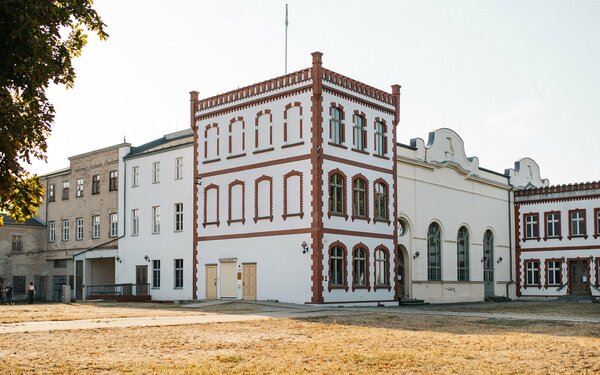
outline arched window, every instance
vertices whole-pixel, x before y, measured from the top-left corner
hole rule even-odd
[[[343,112],[343,108],[335,107],[331,106],[330,109],[331,120],[330,121],[330,138],[332,143],[339,145],[343,144],[344,140],[344,135]]]
[[[353,254],[353,287],[362,287],[367,286],[368,280],[368,276],[367,272],[368,268],[367,261],[367,252],[363,247],[359,247],[354,249]]]
[[[335,173],[330,176],[330,195],[329,200],[330,212],[334,214],[345,215],[344,202],[344,185],[345,183],[344,178],[340,173]]]
[[[284,177],[284,210],[283,217],[284,221],[287,217],[294,216],[298,216],[303,219],[303,198],[302,173],[298,171],[289,171]]]
[[[204,221],[203,226],[205,227],[208,225],[215,225],[219,226],[219,188],[216,184],[212,184],[207,186],[204,190]]]
[[[235,222],[242,222],[242,225],[245,221],[244,213],[245,199],[245,185],[243,181],[239,180],[236,180],[229,184],[229,217],[228,224]]]
[[[297,143],[302,140],[302,107],[300,102],[296,102],[286,105],[284,113],[284,144],[292,145]]]
[[[219,128],[217,122],[212,124],[206,125],[204,133],[204,156],[206,160],[213,160],[219,157]]]
[[[494,236],[491,230],[488,229],[484,234],[483,243],[484,267],[484,282],[494,282]]]
[[[367,184],[365,180],[360,177],[355,177],[353,181],[353,218],[356,217],[364,218],[367,217]]]
[[[439,225],[433,222],[429,227],[427,235],[428,257],[428,280],[433,281],[441,281],[441,235]]]
[[[381,249],[377,249],[375,252],[375,280],[376,286],[385,287],[389,286],[389,263],[388,254],[385,250]]]
[[[457,240],[457,281],[469,281],[469,253],[470,249],[469,242],[469,235],[466,227],[462,226],[458,231]]]
[[[388,193],[387,186],[382,182],[375,182],[374,187],[375,194],[374,199],[375,208],[374,211],[375,221],[388,221]]]
[[[363,114],[354,113],[354,130],[353,134],[354,138],[354,148],[360,151],[364,151],[367,146],[366,143],[366,127],[365,125],[366,121]]]
[[[387,154],[387,127],[385,121],[377,118],[375,122],[375,151],[376,155],[383,156]]]
[[[345,252],[343,248],[339,246],[333,246],[330,251],[330,286],[335,287],[343,287],[346,285],[345,280]]]
[[[254,220],[255,224],[258,220],[263,220],[267,219],[271,221],[273,220],[273,198],[272,194],[273,190],[272,183],[272,177],[266,176],[263,175],[255,181],[255,216]]]
[[[236,156],[242,154],[245,150],[245,122],[242,117],[239,117],[230,119],[229,130],[229,155]]]
[[[265,150],[269,149],[272,145],[272,115],[270,110],[265,110],[257,113],[255,121],[255,147],[257,151]]]

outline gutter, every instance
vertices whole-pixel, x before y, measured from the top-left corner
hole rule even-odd
[[[511,184],[511,188],[507,191],[508,195],[508,202],[507,206],[508,210],[508,220],[509,228],[508,226],[509,236],[509,281],[506,285],[506,297],[509,298],[509,286],[514,283],[512,267],[513,265],[512,255],[513,251],[512,230],[512,223],[511,216],[512,212],[511,207],[511,192],[513,192],[513,187]]]

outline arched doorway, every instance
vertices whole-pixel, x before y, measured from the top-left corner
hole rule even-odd
[[[407,256],[407,249],[402,245],[397,246],[397,272],[398,278],[397,282],[398,288],[398,295],[401,301],[403,299],[409,298],[408,287],[408,276],[409,274],[407,265],[405,261]]]

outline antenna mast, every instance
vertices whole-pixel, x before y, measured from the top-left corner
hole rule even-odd
[[[286,8],[285,27],[285,74],[287,74],[287,34],[288,24],[289,26],[288,17],[288,5],[286,2]]]

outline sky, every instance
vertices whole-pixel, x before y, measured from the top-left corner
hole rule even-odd
[[[48,142],[48,163],[36,162],[27,169],[39,175],[69,166],[68,157],[127,141],[136,146],[189,126],[189,91],[198,90],[201,99],[284,74],[285,4],[289,3],[288,73],[311,66],[311,52],[322,51],[324,67],[391,93],[391,84],[401,84],[401,118],[397,129],[399,142],[408,144],[412,138],[427,138],[430,131],[443,127],[454,129],[463,139],[467,156],[478,156],[481,167],[502,172],[523,157],[532,157],[540,166],[542,177],[555,184],[600,180],[600,53],[600,1],[515,0],[433,1],[326,1],[320,0],[122,1],[96,0],[93,5],[107,25],[108,41],[101,41],[92,34],[82,55],[74,61],[77,77],[74,90],[52,85],[48,94],[56,110],[55,124]]]

